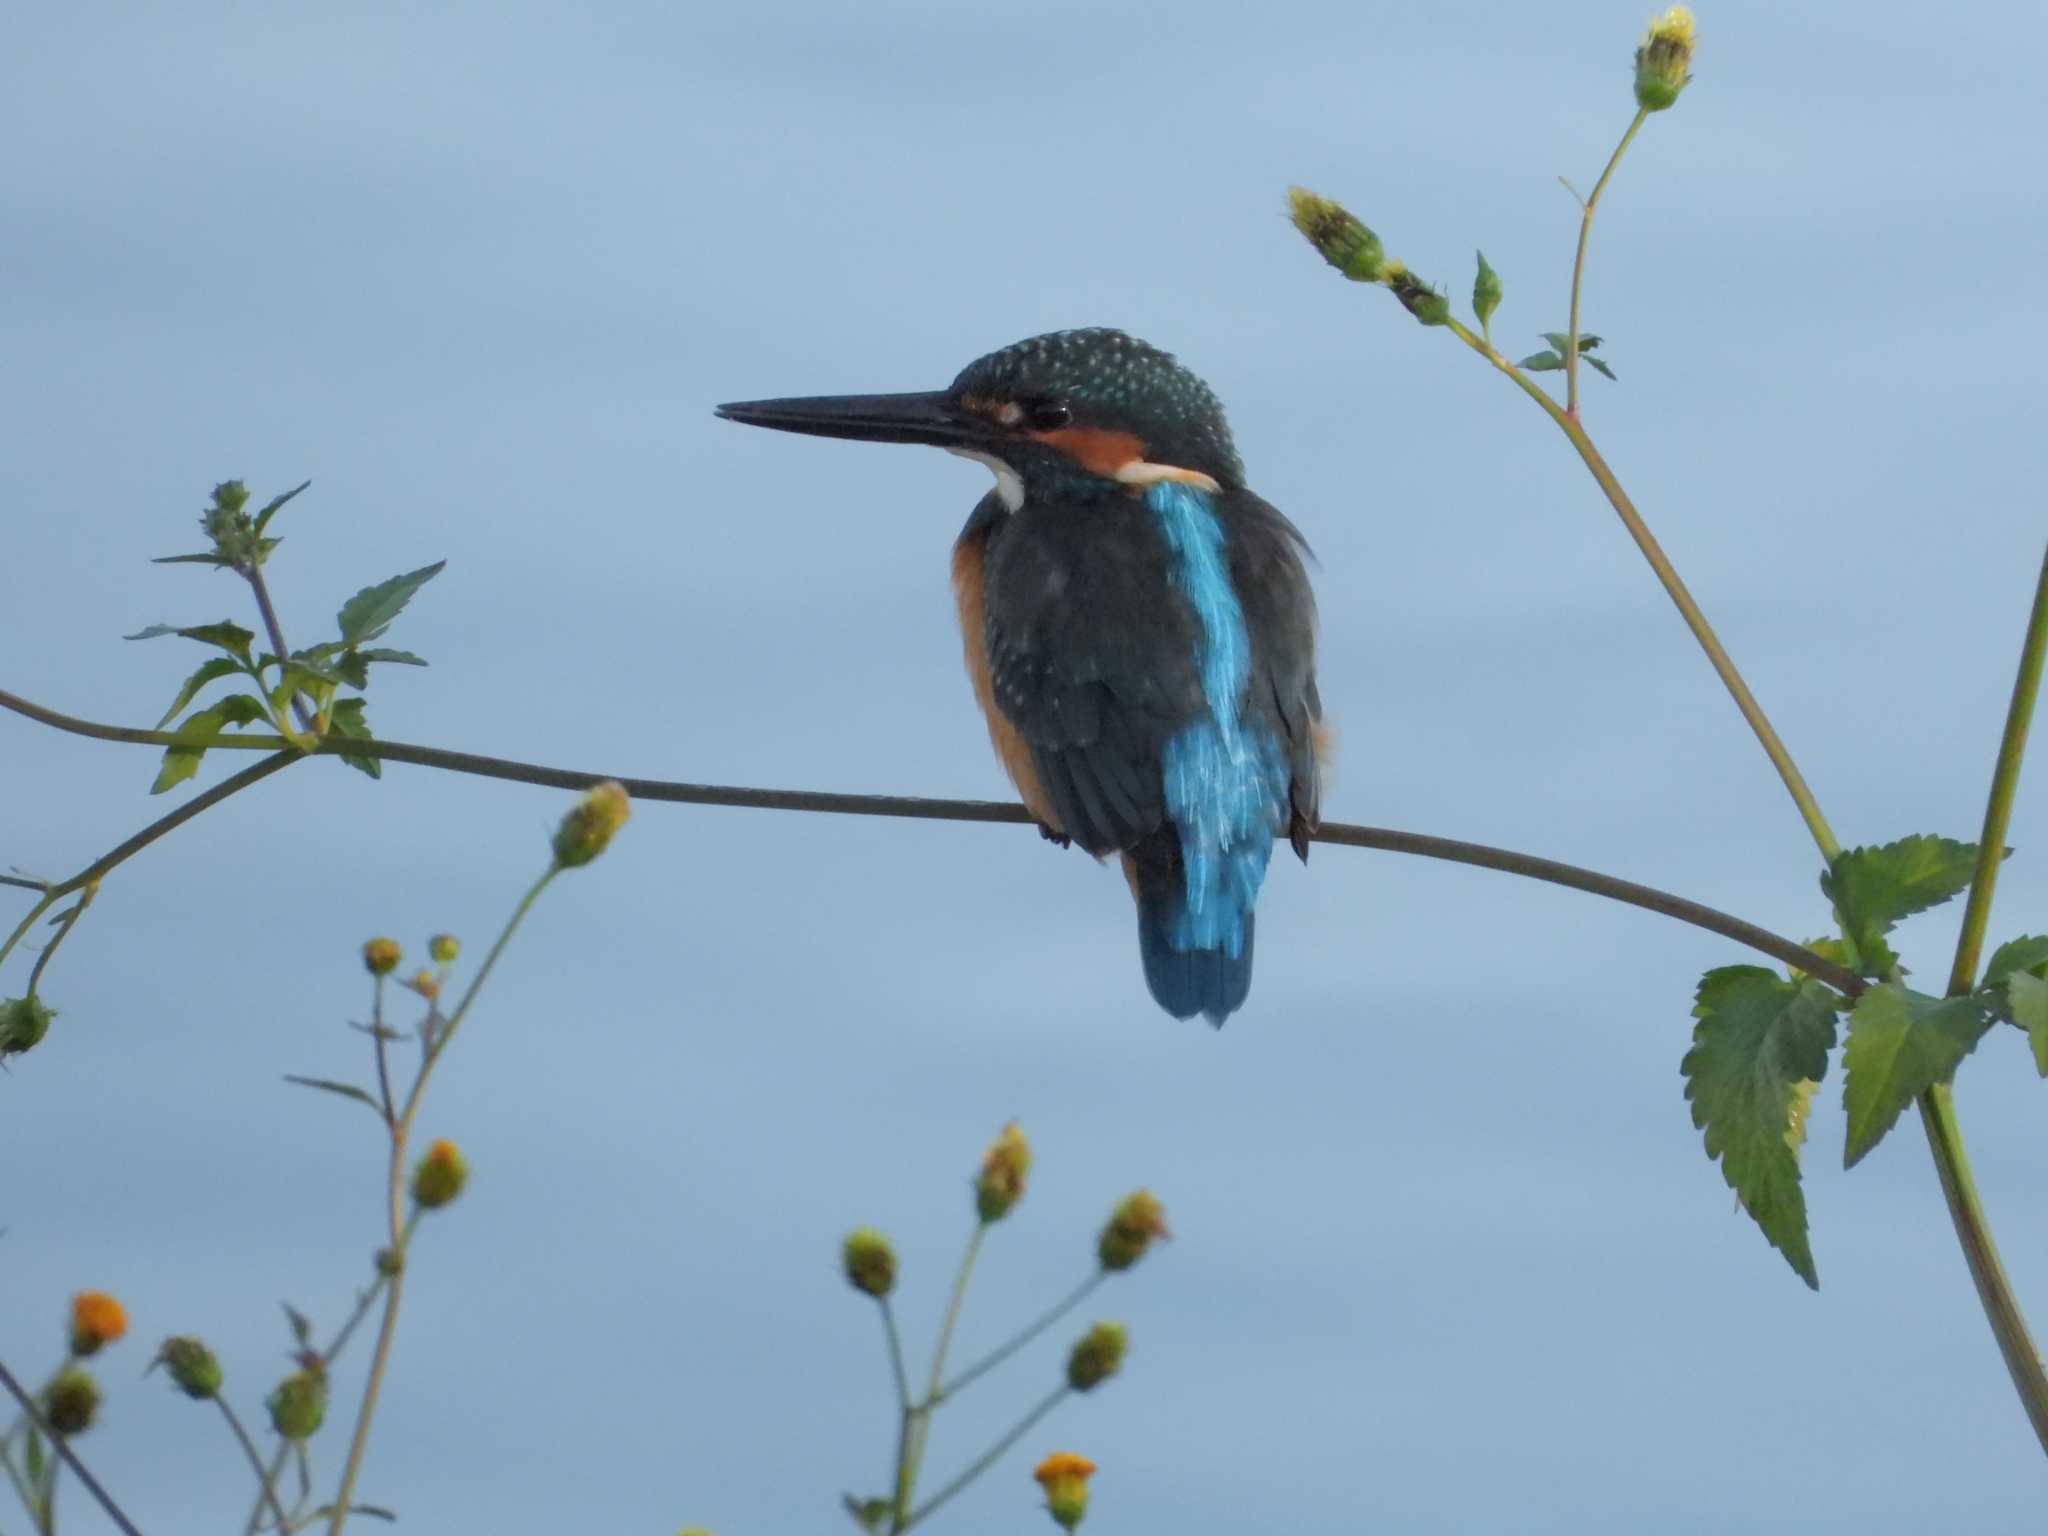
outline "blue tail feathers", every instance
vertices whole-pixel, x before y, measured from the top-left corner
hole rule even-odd
[[[1254,948],[1254,915],[1248,903],[1233,915],[1229,933],[1205,945],[1198,943],[1188,909],[1187,878],[1180,854],[1179,839],[1169,826],[1130,854],[1138,912],[1140,950],[1148,989],[1158,1005],[1178,1019],[1202,1015],[1218,1027],[1247,1000],[1251,980]]]

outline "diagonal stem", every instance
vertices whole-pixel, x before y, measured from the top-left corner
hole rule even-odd
[[[1568,344],[1565,353],[1565,367],[1567,382],[1567,415],[1576,420],[1578,416],[1580,305],[1585,265],[1593,220],[1599,199],[1630,144],[1649,114],[1647,108],[1639,108],[1587,198],[1583,201],[1581,227],[1578,239],[1570,291]]]
[[[124,1536],[142,1536],[138,1529],[72,1449],[67,1438],[52,1429],[40,1408],[5,1364],[0,1362],[0,1386],[15,1398],[29,1422],[49,1439],[57,1456],[71,1470]]]
[[[932,1397],[933,1404],[951,1399],[967,1386],[998,1366],[1043,1333],[1088,1297],[1110,1274],[1109,1270],[1098,1267],[1079,1285],[1064,1298],[1039,1316],[1009,1340],[963,1371]]]
[[[907,1531],[928,1517],[987,1470],[1072,1392],[1072,1387],[1063,1382],[1043,1399],[986,1452],[967,1467],[924,1504],[915,1510],[898,1529]]]

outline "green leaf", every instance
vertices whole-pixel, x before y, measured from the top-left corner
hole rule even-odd
[[[344,642],[334,641],[319,644],[294,651],[289,659],[312,664],[318,664],[341,652],[345,647]]]
[[[1568,333],[1549,332],[1541,334],[1554,350],[1560,354],[1568,352],[1570,339]],[[1600,346],[1602,339],[1598,334],[1582,333],[1579,338],[1578,349],[1582,357]]]
[[[288,1322],[296,1342],[302,1349],[311,1346],[313,1335],[313,1327],[309,1318],[292,1306],[289,1302],[281,1303],[287,1316]]]
[[[161,624],[150,626],[124,639],[139,640],[175,635],[209,644],[238,656],[245,663],[250,662],[250,645],[254,638],[253,632],[225,620],[215,624],[189,627],[178,627]]]
[[[1831,901],[1845,933],[1857,952],[1860,974],[1882,977],[1898,960],[1883,939],[1899,920],[1947,901],[1971,883],[1978,851],[1975,845],[1929,835],[1914,835],[1883,846],[1854,848],[1839,854],[1821,878],[1821,888]]]
[[[156,557],[150,563],[204,563],[220,567],[226,566],[231,563],[215,553],[195,553],[171,557]]]
[[[442,561],[362,590],[346,602],[337,614],[337,623],[342,640],[352,645],[377,638],[385,632],[417,591],[443,569],[446,562]]]
[[[1884,1137],[1905,1107],[1927,1088],[1948,1081],[1994,1020],[1988,1009],[1977,997],[1937,998],[1909,990],[1900,983],[1890,982],[1865,990],[1851,1014],[1843,1057],[1848,1131],[1844,1166],[1853,1166]]]
[[[369,663],[360,651],[351,648],[337,658],[334,664],[334,672],[338,681],[359,690],[367,688]]]
[[[381,1117],[383,1112],[377,1101],[365,1090],[355,1085],[335,1080],[285,1074],[284,1080],[293,1084],[327,1092],[358,1101],[368,1106]]]
[[[844,1507],[855,1522],[864,1530],[871,1533],[877,1533],[881,1531],[891,1512],[892,1506],[887,1499],[877,1497],[865,1499],[847,1493],[842,1495]]]
[[[400,664],[423,667],[429,665],[426,661],[414,653],[402,649],[372,648],[359,652],[363,659],[369,662]]]
[[[26,1479],[31,1489],[39,1489],[43,1483],[48,1469],[42,1435],[32,1426],[27,1429],[24,1456]]]
[[[203,687],[215,680],[242,671],[241,667],[232,657],[216,657],[202,664],[183,684],[173,703],[160,719],[156,728],[160,729],[186,707]]]
[[[1797,1156],[1813,1086],[1823,1077],[1835,1036],[1835,995],[1816,981],[1790,982],[1759,966],[1731,966],[1708,972],[1698,987],[1693,1045],[1681,1064],[1694,1125],[1704,1131],[1706,1152],[1721,1161],[1723,1176],[1765,1236],[1809,1286],[1817,1288]]]
[[[1616,376],[1613,370],[1604,360],[1588,355],[1582,354],[1582,361],[1610,380],[1615,380]]]
[[[1520,360],[1516,366],[1525,370],[1537,372],[1561,370],[1564,366],[1563,358],[1555,352],[1547,351],[1530,355]]]
[[[2039,1074],[2048,1079],[2048,980],[2029,971],[2015,970],[2006,979],[2006,993],[2014,1022],[2027,1031]]]
[[[1499,276],[1486,260],[1482,251],[1477,253],[1477,269],[1472,300],[1474,312],[1484,328],[1488,323],[1501,302],[1503,290]]]
[[[2028,971],[2041,976],[2048,965],[2048,936],[2026,936],[2006,942],[1994,952],[1984,974],[1983,987],[1999,988],[2014,971]]]
[[[151,795],[160,794],[194,776],[207,748],[203,746],[174,745],[166,748],[159,772],[150,790]],[[218,735],[224,727],[226,716],[219,705],[191,713],[172,734],[181,739],[204,740]]]
[[[340,700],[334,705],[330,715],[330,729],[332,734],[346,738],[367,740],[374,739],[373,734],[364,719],[365,700],[359,698]],[[381,778],[381,761],[373,756],[336,752],[342,761],[375,779]]]
[[[260,721],[268,721],[269,715],[263,703],[252,695],[244,693],[224,697],[213,706],[227,726],[240,727]]]
[[[257,535],[262,535],[269,521],[281,508],[308,488],[311,483],[309,479],[293,489],[274,498],[256,514],[254,521],[254,530]]]

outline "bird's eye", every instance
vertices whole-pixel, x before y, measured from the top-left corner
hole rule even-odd
[[[1037,431],[1052,431],[1068,426],[1072,420],[1072,413],[1068,406],[1058,401],[1041,401],[1028,406],[1026,414],[1026,419],[1031,429]]]

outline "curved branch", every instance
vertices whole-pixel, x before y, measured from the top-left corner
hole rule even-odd
[[[637,800],[746,808],[991,823],[1036,825],[1028,810],[1016,803],[773,789],[657,780],[563,768],[387,740],[329,737],[314,750],[323,756],[341,752],[492,778],[580,791],[613,778]],[[1733,916],[1669,892],[1588,869],[1524,853],[1430,835],[1345,823],[1325,823],[1313,837],[1318,842],[1413,855],[1486,868],[1567,887],[1658,913],[1720,935],[1797,968],[1853,998],[1865,984],[1852,973],[1788,939]],[[0,690],[0,706],[65,731],[98,739],[148,745],[169,745],[174,739],[169,733],[135,730],[72,718]],[[294,760],[299,754],[283,750],[201,796],[139,836],[145,844],[215,800]],[[284,744],[279,737],[229,737],[213,744],[234,749],[274,749]],[[76,880],[99,875],[140,846],[132,839]]]

